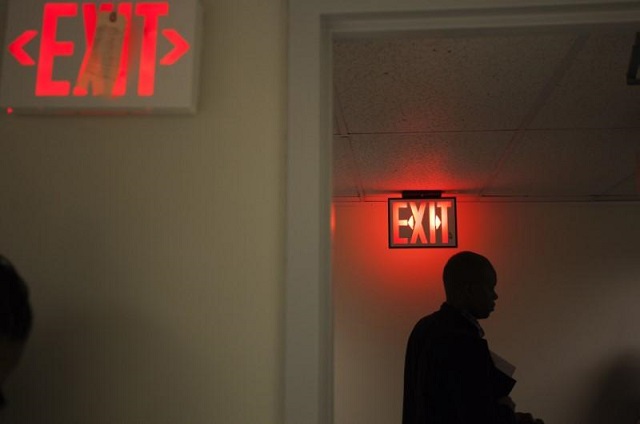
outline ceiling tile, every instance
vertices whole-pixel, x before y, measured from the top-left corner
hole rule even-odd
[[[350,136],[334,142],[334,189],[336,194],[347,196],[387,194],[410,189],[435,189],[462,193],[525,196],[620,196],[640,199],[640,86],[627,86],[625,76],[635,34],[627,32],[592,33],[586,36],[582,30],[571,34],[566,32],[542,33],[459,34],[445,37],[360,40],[339,40],[334,43],[334,90],[341,132]],[[544,96],[546,101],[533,121],[534,131],[515,132]],[[587,40],[578,51],[571,50],[577,40]],[[569,52],[578,53],[563,70]],[[559,69],[565,73],[561,79],[553,79]]]
[[[611,189],[617,187],[618,195],[637,195],[635,191],[621,193],[618,185],[636,172],[637,156],[640,152],[640,129],[619,129],[613,130],[532,131],[528,132],[512,151],[497,177],[487,190],[488,194],[547,196],[585,196],[610,194]]]
[[[554,90],[547,103],[534,121],[532,128],[603,128],[640,127],[640,86],[630,86],[626,84],[626,74],[636,34],[632,31],[620,33],[596,33],[590,35],[584,48],[578,55],[565,76]]]
[[[334,43],[334,80],[336,95],[341,105],[349,133],[449,131],[447,130],[494,130],[518,128],[536,100],[538,93],[548,80],[577,37],[574,33],[524,35],[512,34],[490,35],[485,34],[468,37],[440,37],[412,39],[339,40]]]
[[[352,137],[355,159],[359,174],[363,180],[364,194],[369,195],[398,192],[404,190],[439,190],[463,193],[477,193],[493,172],[512,136],[511,132],[484,132],[480,133],[437,133],[426,135],[357,135]]]

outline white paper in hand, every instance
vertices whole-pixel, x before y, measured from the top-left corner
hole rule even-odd
[[[516,366],[512,364],[505,359],[499,355],[492,351],[490,353],[495,366],[502,372],[508,376],[512,377],[516,370]]]

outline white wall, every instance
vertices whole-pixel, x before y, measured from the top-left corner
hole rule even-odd
[[[24,117],[0,115],[0,252],[13,260],[30,285],[36,318],[34,331],[21,365],[4,388],[9,402],[7,417],[20,424],[119,423],[282,423],[282,320],[286,83],[286,1],[204,0],[205,20],[200,112],[194,117]]]
[[[640,203],[468,203],[458,204],[460,250],[474,250],[488,255],[498,271],[498,300],[496,312],[483,323],[491,348],[517,365],[516,377],[519,381],[513,393],[518,408],[539,415],[548,424],[608,423],[633,424],[640,415],[640,316]],[[386,203],[336,203],[333,257],[333,277],[335,320],[335,424],[383,424],[400,422],[404,349],[410,329],[420,317],[438,308],[444,297],[441,282],[441,270],[446,260],[457,249],[387,249]]]

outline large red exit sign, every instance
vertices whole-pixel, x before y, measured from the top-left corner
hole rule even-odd
[[[9,5],[6,34],[4,38],[3,59],[0,87],[0,105],[9,112],[39,113],[90,112],[142,112],[146,113],[195,112],[198,92],[198,47],[202,13],[198,0],[132,1],[70,1],[12,0]]]
[[[403,198],[401,199],[388,199],[388,216],[389,248],[422,248],[445,247],[457,247],[456,198],[413,199]]]

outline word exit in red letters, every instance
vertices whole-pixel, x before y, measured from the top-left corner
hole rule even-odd
[[[36,67],[34,89],[37,98],[56,97],[73,97],[110,95],[116,97],[128,95],[127,91],[135,91],[135,95],[142,97],[154,96],[157,66],[173,66],[190,50],[191,45],[173,28],[162,28],[164,20],[171,14],[169,2],[137,2],[117,1],[117,7],[112,3],[93,3],[53,2],[45,3],[40,27],[26,29],[17,36],[13,35],[8,47],[11,56],[23,67]],[[85,40],[65,39],[70,25],[82,25]],[[158,60],[158,39],[161,34],[172,48]],[[70,74],[61,70],[69,64],[65,61],[75,57],[79,67]],[[137,58],[137,69],[133,69],[130,62],[132,46],[136,46]],[[137,87],[127,87],[132,73],[137,73]],[[134,19],[142,25],[139,31],[132,31]],[[109,21],[102,25],[100,20],[109,15]],[[30,43],[39,43],[37,50],[30,47]],[[27,52],[37,52],[37,59]]]
[[[402,199],[388,199],[388,216],[389,248],[423,248],[446,247],[457,247],[456,198],[420,199]]]

